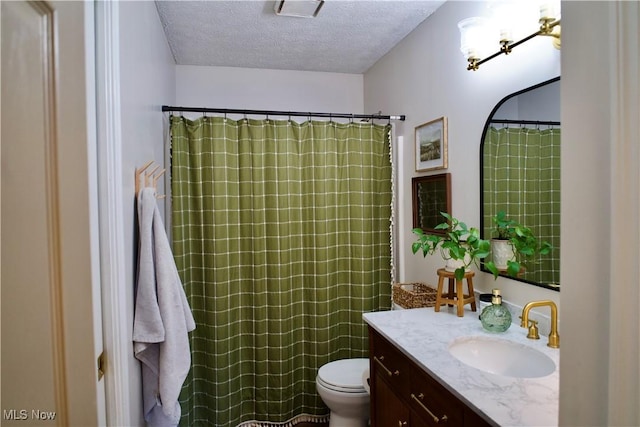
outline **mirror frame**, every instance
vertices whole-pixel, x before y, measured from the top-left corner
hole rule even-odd
[[[445,199],[437,201],[439,209],[437,210],[440,212],[445,212],[451,215],[451,174],[448,173],[441,174],[417,177],[412,178],[412,200],[413,222],[413,228],[421,228],[425,233],[439,235],[445,235],[445,230],[441,230],[435,229],[435,226],[445,221],[445,217],[439,217],[437,222],[434,224],[420,224],[420,217],[418,193],[418,188],[421,184],[425,185],[434,184],[445,184]]]
[[[521,90],[508,95],[496,104],[490,113],[485,123],[482,133],[479,154],[479,168],[480,178],[479,182],[480,200],[480,237],[486,240],[484,227],[482,225],[484,222],[484,183],[483,154],[485,138],[494,115],[502,106],[506,102],[512,98],[550,84],[560,81],[562,77],[558,76]],[[555,291],[560,291],[560,286],[552,286],[517,277],[509,276],[505,274],[499,274],[502,277],[526,283],[536,286]],[[481,271],[491,274],[482,263]]]

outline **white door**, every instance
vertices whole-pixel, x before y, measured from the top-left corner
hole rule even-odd
[[[102,350],[98,265],[94,177],[95,173],[95,104],[93,100],[92,47],[87,50],[84,37],[93,38],[92,4],[88,2],[5,2],[1,3],[1,105],[1,321],[2,425],[92,426],[105,424],[104,403],[104,380],[98,380],[97,359]]]

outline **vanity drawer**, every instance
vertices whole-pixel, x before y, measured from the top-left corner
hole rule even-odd
[[[409,395],[409,402],[412,412],[412,421],[415,414],[419,417],[419,423],[413,421],[411,425],[439,426],[444,424],[452,426],[462,426],[464,422],[464,407],[459,400],[441,385],[425,372],[417,371],[412,374]]]
[[[370,356],[372,373],[377,374],[377,378],[381,378],[386,382],[397,392],[402,395],[408,393],[410,378],[413,374],[406,358],[397,348],[380,335],[374,331],[370,330],[371,349]]]

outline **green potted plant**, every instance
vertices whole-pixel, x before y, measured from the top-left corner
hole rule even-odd
[[[488,270],[492,272],[495,276],[500,273],[506,271],[507,275],[516,276],[520,273],[526,261],[533,259],[537,255],[548,255],[552,249],[551,244],[545,241],[540,241],[533,233],[531,229],[514,220],[507,217],[505,211],[500,211],[492,218],[493,224],[493,231],[497,237],[492,238],[491,243],[492,260],[485,264]]]
[[[515,232],[515,226],[518,225],[514,220],[507,218],[505,211],[500,211],[492,218],[493,226],[493,231],[496,236],[491,239],[491,251],[493,264],[487,263],[487,268],[492,268],[494,265],[497,271],[504,271],[508,269],[509,263],[515,261],[516,255],[514,246],[510,239]]]
[[[448,261],[446,268],[453,271],[457,280],[462,280],[466,271],[471,264],[475,264],[478,268],[482,259],[488,256],[490,252],[490,242],[480,238],[480,234],[478,229],[474,227],[469,228],[466,224],[444,212],[440,213],[447,221],[436,226],[435,229],[445,231],[445,235],[439,235],[427,234],[420,228],[415,228],[411,231],[417,236],[417,240],[412,244],[412,251],[415,255],[420,250],[424,256],[435,253],[439,248],[444,259]]]

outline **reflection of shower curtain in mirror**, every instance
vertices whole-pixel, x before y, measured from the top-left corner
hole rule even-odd
[[[174,254],[197,325],[191,337],[193,367],[183,389],[180,402],[184,411],[181,425],[231,427],[250,420],[277,422],[326,419],[328,411],[315,391],[316,369],[330,360],[368,356],[367,331],[361,313],[390,307],[391,271],[390,226],[392,190],[390,152],[390,127],[365,123],[341,124],[315,121],[299,124],[291,121],[232,119],[205,117],[192,121],[174,115],[171,119],[172,149],[172,214]]]
[[[519,127],[497,129],[492,127],[488,129],[484,147],[484,228],[489,231],[492,226],[491,218],[500,210],[504,210],[508,216],[531,228],[536,236],[551,243],[554,248],[550,255],[542,258],[528,269],[523,278],[545,284],[559,284],[560,232],[560,128],[555,128],[543,130]]]

